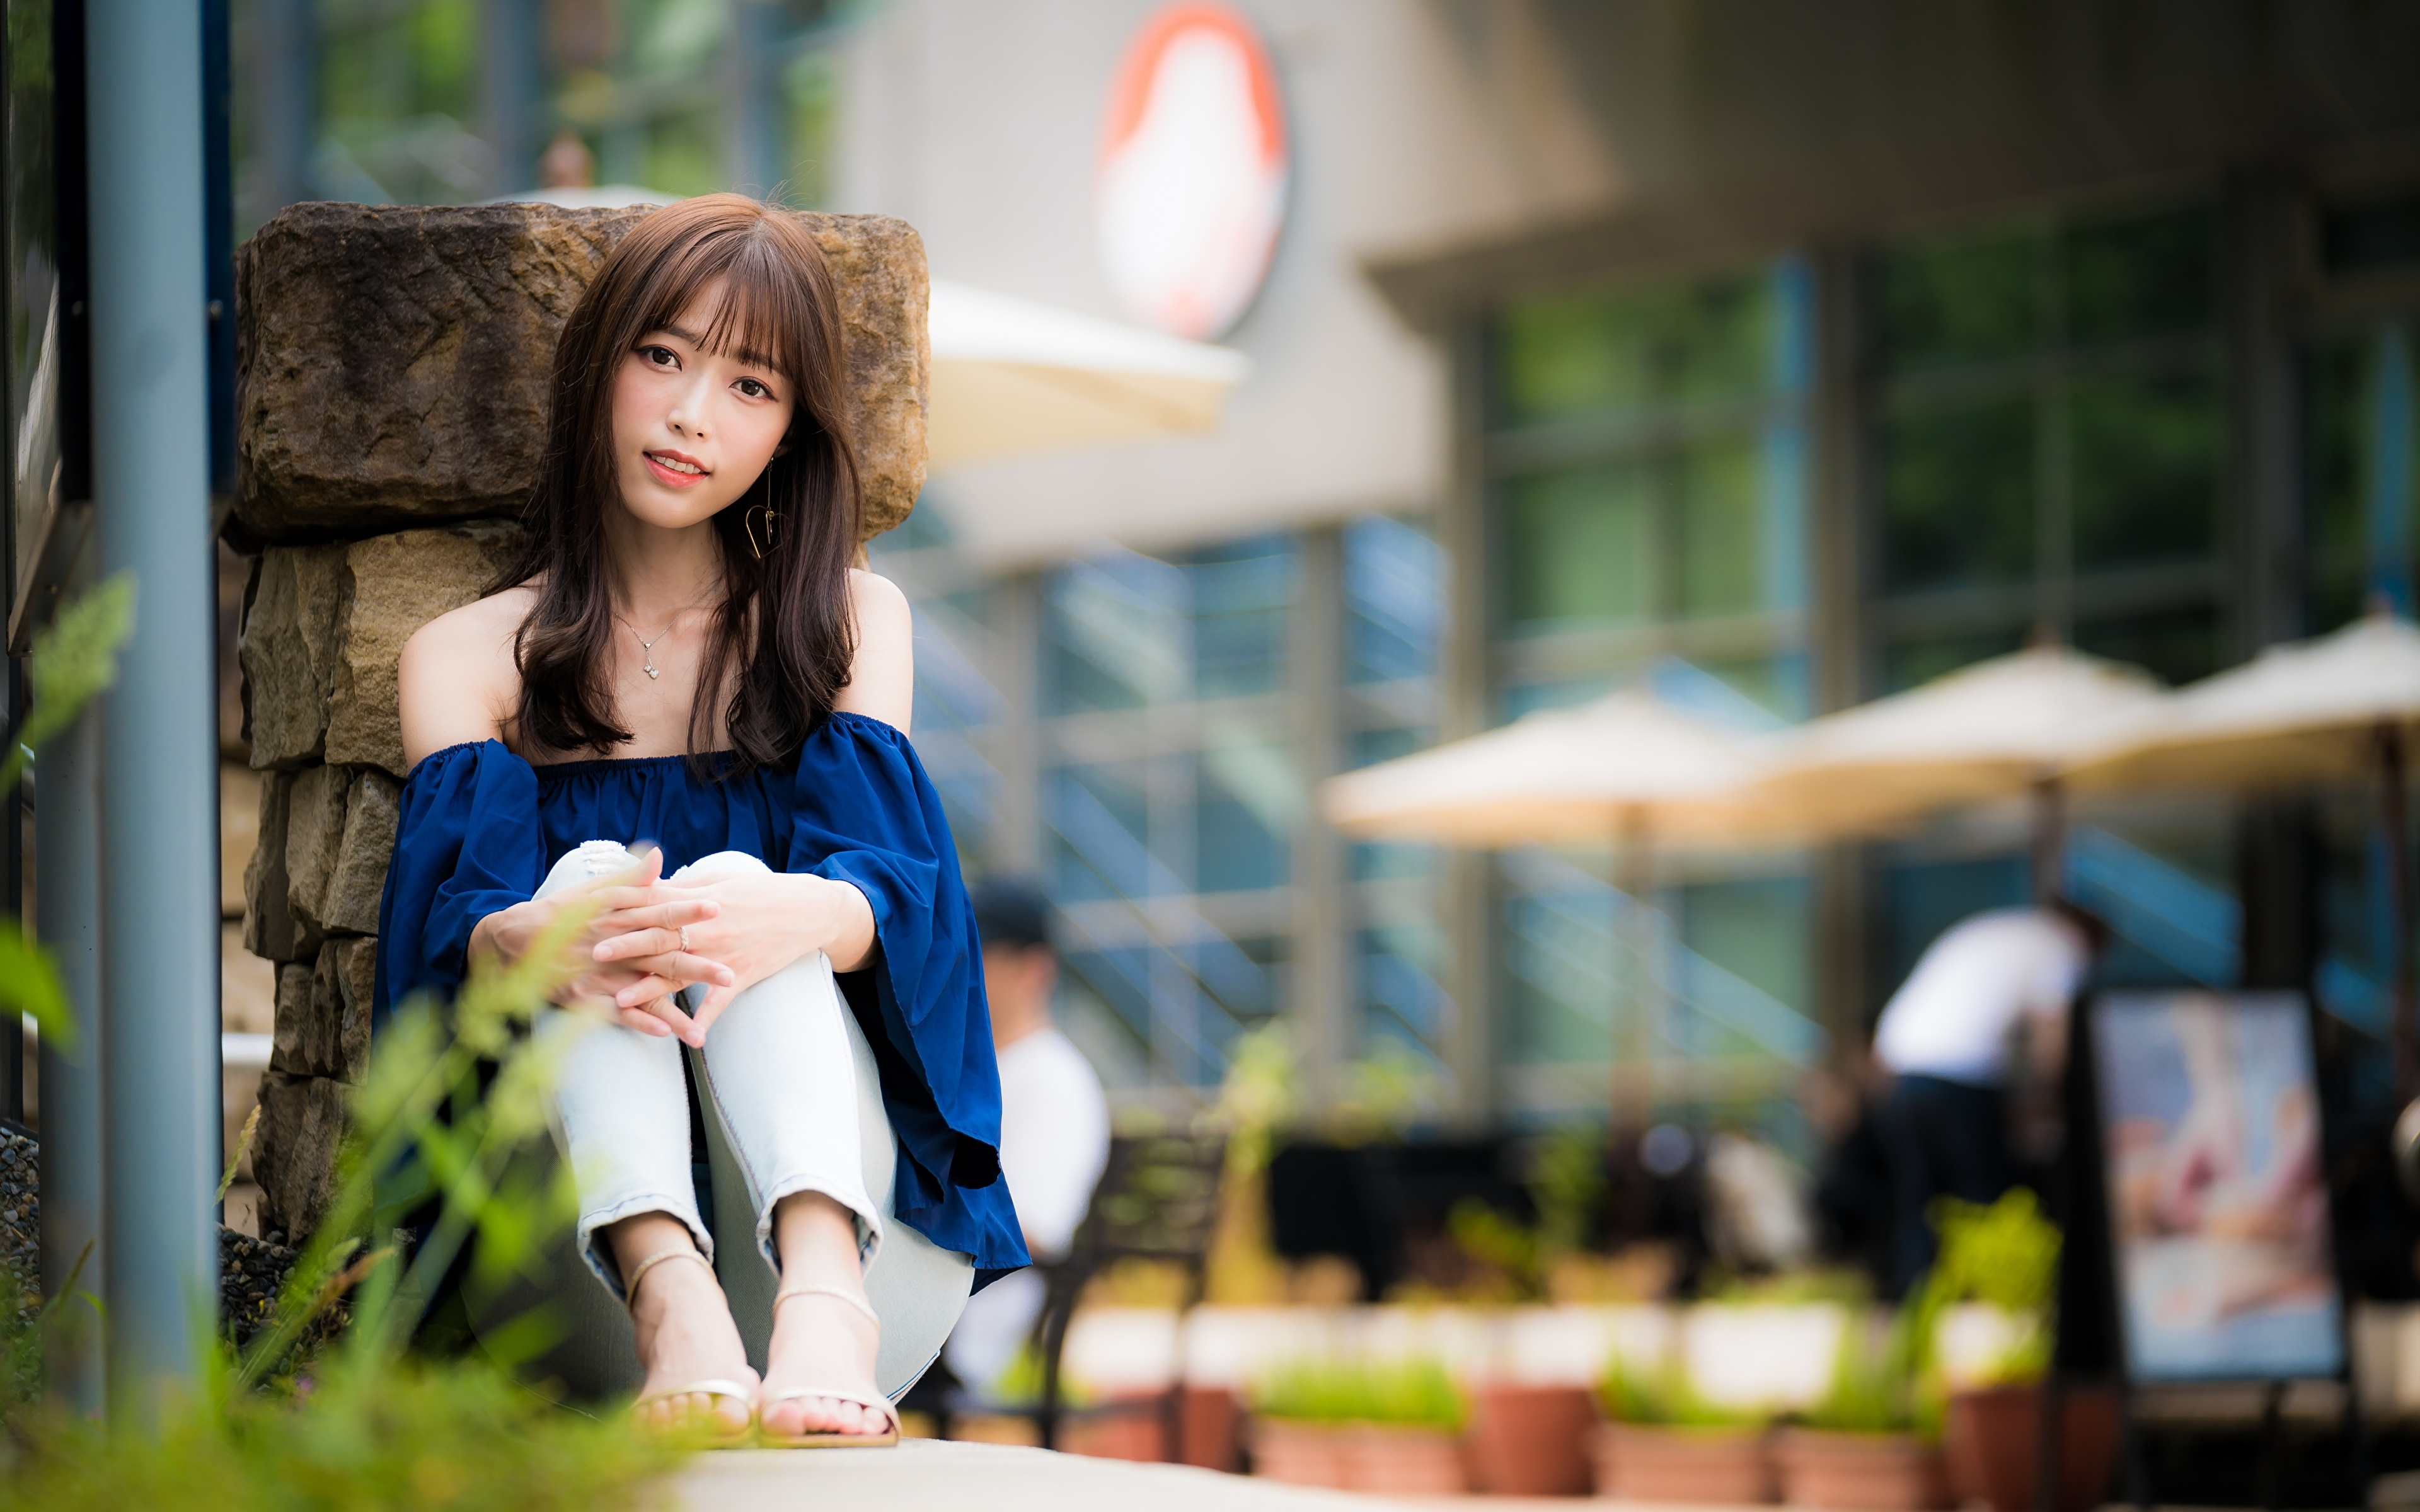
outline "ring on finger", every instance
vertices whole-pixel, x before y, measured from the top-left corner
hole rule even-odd
[[[677,928],[677,937],[680,950],[685,953],[689,952],[690,947],[687,926],[683,925]]]

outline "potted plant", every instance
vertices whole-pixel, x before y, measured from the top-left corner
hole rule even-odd
[[[1345,1485],[1363,1491],[1420,1495],[1456,1494],[1470,1489],[1462,1434],[1468,1412],[1463,1394],[1447,1368],[1434,1360],[1406,1359],[1368,1365],[1361,1374],[1357,1417],[1347,1429],[1344,1444]]]
[[[1617,1358],[1601,1383],[1599,1396],[1607,1421],[1598,1426],[1591,1438],[1597,1494],[1631,1501],[1742,1504],[1772,1502],[1776,1487],[1769,1450],[1770,1426],[1767,1412],[1714,1404],[1697,1393],[1675,1359],[1652,1375],[1635,1372]]]
[[[1946,1442],[1954,1486],[1962,1497],[1983,1500],[1997,1512],[2033,1512],[2043,1407],[2042,1393],[2052,1361],[2061,1235],[2040,1212],[2033,1193],[2018,1187],[1988,1208],[1946,1198],[1931,1216],[1941,1247],[1927,1286],[1945,1308],[1980,1309],[1995,1325],[1989,1351],[1952,1381],[1947,1405]],[[2067,1512],[2097,1504],[2115,1471],[2122,1424],[2118,1396],[2106,1385],[2060,1387],[2059,1506]]]
[[[1413,1359],[1367,1365],[1307,1360],[1280,1369],[1255,1385],[1251,1441],[1255,1473],[1291,1483],[1405,1494],[1452,1494],[1468,1489],[1461,1434],[1467,1408],[1450,1375],[1436,1362]]]
[[[1870,1327],[1844,1329],[1830,1387],[1823,1399],[1804,1416],[1803,1426],[1783,1431],[1775,1444],[1784,1500],[1795,1505],[1858,1508],[1870,1512],[1908,1512],[1950,1504],[1947,1469],[1939,1444],[1941,1398],[1925,1366],[1930,1360],[1934,1305],[1922,1286],[1915,1299],[1899,1310],[1878,1340]]]
[[[1253,1474],[1296,1485],[1344,1488],[1343,1428],[1352,1416],[1354,1392],[1347,1369],[1328,1362],[1307,1360],[1287,1364],[1253,1383],[1250,1395],[1251,1417],[1249,1440]]]

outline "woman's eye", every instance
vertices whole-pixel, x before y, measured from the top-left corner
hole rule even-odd
[[[751,378],[738,380],[737,387],[744,395],[752,398],[771,397],[771,390],[760,380]]]
[[[641,347],[641,356],[652,365],[662,367],[675,367],[679,364],[677,355],[669,348],[653,345]]]

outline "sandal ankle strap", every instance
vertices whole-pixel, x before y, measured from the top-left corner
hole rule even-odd
[[[857,1310],[879,1328],[881,1320],[877,1313],[865,1299],[840,1287],[830,1285],[802,1283],[778,1290],[773,1302],[773,1308],[777,1311],[782,1303],[794,1297],[811,1295],[827,1296],[842,1301]]]
[[[706,1265],[712,1273],[712,1263],[701,1251],[690,1245],[674,1245],[651,1253],[633,1265],[624,1277],[626,1308],[634,1310],[639,1285],[646,1273],[656,1266],[669,1260],[690,1258]]]

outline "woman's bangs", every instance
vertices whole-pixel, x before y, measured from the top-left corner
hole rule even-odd
[[[701,294],[721,285],[721,296],[704,331],[692,332],[704,351],[773,368],[795,386],[814,366],[802,347],[812,329],[810,306],[798,271],[783,266],[779,254],[759,236],[743,236],[719,258],[706,246],[694,249],[707,255],[668,260],[647,302],[643,330],[674,330]]]

